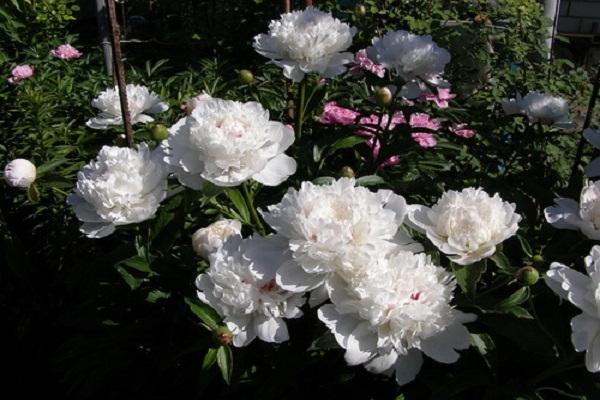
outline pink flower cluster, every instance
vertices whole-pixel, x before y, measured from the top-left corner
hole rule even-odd
[[[68,44],[63,44],[54,49],[49,52],[54,57],[65,60],[77,59],[81,57],[82,53],[74,47],[67,43]]]
[[[11,75],[8,79],[9,84],[15,84],[18,82],[28,78],[32,76],[34,72],[34,68],[27,64],[21,64],[23,65],[18,65],[11,70]]]
[[[366,49],[360,49],[355,55],[354,60],[350,64],[350,72],[356,75],[359,75],[363,73],[363,71],[368,71],[381,78],[385,77],[385,69],[383,65],[377,64],[368,58]]]
[[[430,93],[422,93],[419,98],[420,101],[434,101],[439,108],[447,108],[449,105],[449,101],[457,96],[455,94],[451,93],[450,89],[446,88],[437,88],[437,94]]]
[[[432,131],[436,131],[440,129],[441,125],[438,119],[432,118],[427,114],[422,113],[415,113],[410,116],[409,124],[413,128],[425,128]],[[437,141],[431,132],[421,132],[417,131],[411,133],[411,137],[422,147],[433,147],[437,145]]]
[[[333,101],[325,104],[323,113],[319,120],[320,123],[330,125],[348,125],[353,124],[360,113],[349,109],[337,106],[337,102]]]
[[[468,127],[467,124],[463,123],[459,124],[455,123],[453,123],[449,130],[459,137],[470,138],[474,136],[476,132]]]

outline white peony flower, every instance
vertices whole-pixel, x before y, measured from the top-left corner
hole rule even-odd
[[[495,253],[496,246],[516,233],[521,216],[515,212],[515,204],[503,201],[497,193],[491,198],[482,188],[464,188],[461,192],[451,191],[445,192],[435,205],[431,208],[421,205],[410,205],[409,220],[416,229],[426,233],[427,237],[439,250],[448,255],[453,262],[462,265],[468,265],[491,256]]]
[[[14,159],[5,166],[4,173],[4,178],[9,186],[23,188],[28,188],[36,179],[36,166],[28,160],[24,159]]]
[[[352,276],[360,275],[362,269],[366,268],[374,254],[387,251],[398,244],[408,245],[413,242],[400,229],[406,213],[406,203],[404,198],[388,190],[380,190],[374,193],[363,187],[355,187],[354,179],[342,178],[328,185],[318,186],[308,182],[303,182],[299,190],[290,188],[279,204],[269,206],[267,212],[260,210],[266,222],[280,235],[288,239],[295,263],[287,263],[277,271],[277,282],[282,287],[295,292],[309,291],[323,284],[327,278],[336,273]],[[421,250],[420,245],[412,244],[412,249]]]
[[[67,198],[67,202],[72,205],[78,219],[84,223],[79,230],[91,238],[100,238],[113,234],[116,226],[137,223],[153,217],[161,202],[166,197],[167,183],[167,172],[164,166],[157,157],[157,153],[151,153],[146,144],[139,144],[136,149],[117,147],[103,146],[95,160],[84,166],[78,174],[78,179],[74,192]]]
[[[267,186],[277,186],[296,171],[296,161],[283,153],[294,142],[294,133],[292,129],[279,122],[269,120],[269,112],[256,102],[239,102],[212,98],[201,101],[188,117],[182,119],[170,128],[170,135],[162,144],[165,155],[164,160],[183,185],[196,189],[200,188],[204,180],[209,181],[218,186],[236,186],[251,178]]]
[[[295,11],[290,13],[282,14],[280,19],[271,21],[268,34],[260,34],[255,36],[253,46],[258,53],[272,60],[274,64],[282,68],[285,76],[299,83],[304,77],[305,73],[316,72],[325,78],[330,78],[344,73],[347,69],[344,65],[352,61],[354,56],[351,52],[344,52],[352,45],[352,39],[356,32],[356,28],[352,28],[348,25],[335,18],[329,13],[324,12],[312,7],[308,7],[302,11]]]
[[[338,277],[331,278],[326,285],[333,304],[322,306],[317,313],[319,317],[331,330],[340,346],[346,349],[345,359],[349,365],[365,364],[366,369],[372,372],[389,374],[394,373],[398,384],[402,385],[413,380],[421,368],[423,353],[439,362],[446,363],[456,362],[460,355],[454,350],[469,348],[469,332],[462,324],[474,320],[475,316],[454,309],[450,304],[456,284],[451,274],[443,269],[432,264],[428,256],[395,249],[391,253],[380,255],[369,265],[369,275],[349,285]]]
[[[401,90],[402,96],[411,99],[417,98],[420,94],[429,91],[423,81],[433,86],[448,87],[448,83],[441,78],[444,72],[445,65],[451,61],[451,55],[447,50],[438,46],[429,35],[421,36],[401,30],[387,33],[382,37],[372,38],[372,46],[367,49],[368,54],[371,59],[389,69],[395,69],[402,79],[408,83]]]
[[[231,237],[215,252],[210,255],[210,266],[207,272],[199,275],[196,281],[197,293],[200,300],[214,308],[224,319],[224,321],[233,334],[233,345],[239,347],[246,346],[256,337],[267,342],[281,343],[289,339],[288,330],[283,318],[296,318],[302,315],[300,308],[306,300],[301,294],[291,293],[279,287],[275,281],[275,272],[281,263],[288,262],[290,256],[286,241],[277,237],[263,238],[258,236],[243,240],[239,234]]]
[[[600,246],[594,246],[591,250],[590,255],[585,258],[587,276],[581,273],[557,262],[552,263],[550,269],[546,274],[546,284],[559,296],[581,309],[582,313],[574,317],[571,321],[572,334],[571,339],[576,352],[586,351],[585,364],[589,372],[600,372]]]
[[[595,182],[587,182],[582,190],[579,205],[575,200],[564,198],[559,198],[555,199],[556,206],[547,207],[544,212],[547,222],[559,229],[579,230],[586,236],[591,239],[600,240],[600,181]]]
[[[584,138],[597,149],[600,149],[600,131],[596,129],[586,128],[583,133]],[[600,176],[600,157],[597,157],[589,163],[585,170],[586,175],[589,177],[593,177]]]
[[[145,113],[153,114],[165,111],[169,108],[167,104],[161,101],[160,97],[156,94],[148,90],[145,86],[130,84],[126,86],[129,110],[132,124],[141,123],[147,123],[155,120]],[[119,125],[123,124],[120,100],[118,87],[105,89],[97,98],[92,100],[91,105],[101,111],[98,116],[90,119],[86,122],[87,126],[93,129],[106,129],[111,125]]]
[[[187,115],[190,115],[193,110],[200,104],[204,101],[208,99],[212,99],[212,96],[211,96],[204,91],[201,92],[201,93],[194,97],[187,99],[181,104],[180,108],[185,111]]]
[[[552,96],[551,94],[531,91],[524,98],[517,94],[516,98],[503,100],[502,105],[503,109],[506,115],[518,114],[522,114],[528,117],[531,122],[540,122],[561,129],[572,129],[575,125],[569,119],[569,108],[566,100],[560,97]]]
[[[235,235],[241,235],[242,226],[239,220],[224,219],[215,222],[206,227],[198,229],[192,236],[192,246],[195,252],[200,256],[207,259],[209,255],[219,249],[228,238]]]

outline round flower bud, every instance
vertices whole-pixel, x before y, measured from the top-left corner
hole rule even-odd
[[[168,136],[169,132],[167,127],[161,124],[157,124],[152,127],[151,134],[152,139],[156,141],[160,141],[165,140]]]
[[[384,107],[390,104],[392,99],[392,94],[389,88],[385,87],[380,87],[375,91],[374,96],[377,104],[383,107]]]
[[[365,6],[362,4],[357,4],[354,10],[355,17],[363,17],[365,16],[367,11]]]
[[[254,81],[254,77],[253,73],[249,70],[245,69],[243,69],[239,71],[239,75],[238,76],[240,81],[245,84],[250,85],[255,82]]]
[[[125,134],[118,134],[115,140],[115,144],[120,147],[126,147],[128,146],[127,139]]]
[[[219,249],[228,238],[235,235],[241,235],[241,223],[236,220],[223,219],[215,222],[212,224],[206,227],[198,229],[192,236],[192,246],[195,252],[200,256],[207,259],[210,254]]]
[[[5,166],[4,173],[4,177],[9,186],[24,188],[28,188],[36,179],[36,166],[28,160],[24,159],[14,159]]]
[[[530,286],[536,284],[539,279],[539,272],[534,267],[530,266],[525,266],[518,270],[516,274],[516,278],[522,285],[526,286]]]
[[[537,254],[533,256],[532,259],[533,262],[535,266],[543,265],[544,261],[545,261],[543,256],[541,254]]]
[[[233,339],[233,333],[229,330],[227,326],[219,326],[214,332],[215,337],[218,342],[223,345],[227,345],[232,343]]]
[[[355,171],[349,166],[344,166],[340,169],[339,174],[339,176],[342,177],[351,178],[355,177]]]

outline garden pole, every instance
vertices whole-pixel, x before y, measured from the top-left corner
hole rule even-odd
[[[111,39],[113,51],[115,58],[115,72],[119,94],[122,114],[124,123],[125,132],[127,143],[130,148],[134,147],[133,138],[133,130],[129,111],[126,86],[123,61],[120,43],[120,31],[116,16],[114,0],[107,0],[108,17],[111,29]]]
[[[547,58],[549,61],[552,57],[552,51],[554,39],[556,33],[557,25],[559,17],[558,18],[560,4],[560,0],[544,0],[544,17],[548,18],[551,23],[548,27],[545,35],[544,40],[548,49]]]
[[[97,23],[100,36],[104,59],[104,65],[107,75],[112,76],[113,74],[113,57],[111,45],[109,38],[109,29],[107,23],[107,18],[105,5],[103,0],[95,0],[96,15]]]
[[[587,129],[591,123],[592,118],[594,110],[598,96],[600,88],[600,65],[597,66],[598,70],[595,79],[591,96],[589,100],[587,112],[584,122],[582,130]],[[583,147],[586,140],[585,139],[582,133],[578,146],[569,181],[569,188],[573,187],[575,183],[575,175],[580,163],[583,151]]]
[[[283,0],[282,4],[283,4],[284,13],[289,13],[291,10],[291,0]]]
[[[311,0],[305,0],[305,5],[306,7],[311,6],[313,5],[313,1]]]
[[[286,82],[287,99],[288,113],[289,118],[294,119],[294,110],[293,95],[292,91],[291,86],[290,84]],[[288,13],[291,12],[291,0],[283,0],[282,4],[284,12],[284,13]]]

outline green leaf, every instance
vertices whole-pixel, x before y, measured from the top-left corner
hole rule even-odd
[[[470,342],[472,346],[476,348],[481,355],[485,355],[491,351],[495,349],[495,345],[490,335],[481,333],[483,334],[470,334]]]
[[[243,196],[237,189],[228,188],[225,191],[226,194],[243,220],[244,223],[249,224],[250,222],[250,214]]]
[[[476,292],[476,287],[483,273],[485,272],[486,268],[485,262],[479,262],[474,264],[463,266],[455,264],[451,264],[457,283],[465,295],[471,299],[474,299]]]
[[[332,183],[335,179],[334,177],[328,176],[322,176],[324,177],[319,177],[312,180],[312,183],[316,185],[327,185]]]
[[[233,357],[232,352],[230,347],[223,345],[218,348],[217,353],[217,363],[221,371],[223,378],[228,385],[230,383],[233,367]]]
[[[512,308],[523,303],[528,300],[529,296],[529,291],[527,287],[522,287],[513,293],[507,298],[499,302],[495,307],[496,310],[503,311],[507,311]]]
[[[219,326],[221,322],[221,317],[212,308],[205,304],[196,302],[196,301],[189,298],[185,298],[185,301],[188,305],[190,309],[203,323],[208,330],[212,331],[216,330]]]
[[[140,287],[144,279],[145,278],[140,278],[136,277],[129,272],[123,267],[117,264],[116,266],[115,266],[117,270],[121,275],[124,280],[132,290],[134,290]]]
[[[534,319],[534,317],[524,308],[520,306],[515,306],[505,311],[508,313],[512,314],[517,317],[520,318],[530,319]]]
[[[349,136],[351,137],[346,137],[338,140],[331,145],[328,152],[332,153],[336,150],[353,147],[357,145],[366,141],[366,138],[357,136]]]
[[[159,300],[162,299],[166,299],[170,297],[171,295],[170,293],[161,291],[162,290],[154,290],[150,292],[149,292],[145,300],[151,303],[155,303]]]
[[[212,367],[217,360],[217,352],[218,352],[217,348],[209,348],[206,353],[203,360],[202,366],[202,370],[205,371]]]
[[[148,273],[152,272],[146,258],[138,255],[136,255],[118,263],[139,271]]]
[[[511,266],[509,259],[506,256],[503,252],[498,250],[490,259],[494,262],[499,269],[504,270],[508,272],[513,273],[517,268]]]
[[[356,180],[356,185],[359,186],[368,186],[381,185],[385,183],[384,179],[376,175],[366,175],[368,176],[363,176],[357,179]]]
[[[533,257],[533,252],[531,247],[528,241],[522,236],[518,234],[516,236],[520,243],[523,251],[529,258]]]
[[[57,167],[69,161],[68,159],[64,158],[59,158],[47,162],[43,164],[36,168],[36,174],[38,178],[42,177],[45,174],[49,172],[54,170]]]

